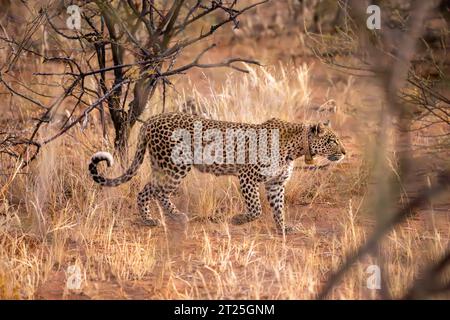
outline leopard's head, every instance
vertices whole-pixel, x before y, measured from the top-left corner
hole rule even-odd
[[[326,121],[328,122],[315,124],[310,126],[309,139],[310,150],[312,156],[319,155],[327,158],[328,160],[337,162],[342,160],[345,156],[346,152],[343,145],[340,140],[337,136],[335,132],[331,129],[330,122]]]

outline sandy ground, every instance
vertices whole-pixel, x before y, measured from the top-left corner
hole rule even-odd
[[[329,99],[337,99],[339,113],[326,115],[338,132],[347,150],[347,158],[339,165],[327,168],[325,172],[303,171],[303,160],[297,161],[297,170],[288,186],[286,221],[298,227],[298,232],[283,239],[276,233],[267,201],[263,201],[263,216],[259,220],[243,226],[233,226],[225,221],[242,210],[242,203],[235,192],[228,192],[225,186],[233,184],[233,179],[202,177],[198,173],[189,175],[173,202],[190,215],[207,216],[224,215],[225,222],[192,221],[186,226],[167,223],[166,228],[150,229],[141,225],[137,216],[134,198],[139,182],[134,182],[129,189],[119,189],[113,194],[125,199],[113,218],[101,222],[99,229],[112,238],[111,243],[117,244],[117,252],[108,247],[110,242],[94,241],[93,245],[75,233],[69,235],[63,246],[64,257],[57,260],[46,277],[38,286],[33,298],[42,299],[138,299],[223,298],[294,299],[313,298],[331,271],[342,261],[344,254],[362,242],[370,233],[375,223],[367,202],[374,188],[373,178],[366,178],[364,160],[378,129],[377,116],[382,100],[379,84],[369,79],[349,78],[322,65],[303,49],[301,36],[289,32],[279,35],[263,34],[252,37],[230,36],[229,30],[211,39],[219,45],[205,57],[205,63],[218,61],[231,56],[251,57],[261,62],[265,67],[277,69],[280,64],[296,69],[304,64],[310,67],[309,78],[312,104],[320,104]],[[403,276],[411,279],[424,258],[431,259],[438,246],[446,247],[450,240],[450,200],[441,196],[389,235],[389,266],[393,269],[392,287],[396,294],[404,289],[397,279]],[[427,140],[414,135],[415,145],[412,174],[404,184],[403,197],[416,198],[424,183],[434,183],[437,170],[448,165],[449,151],[431,155],[419,145]],[[173,81],[178,91],[190,91],[194,85],[200,94],[211,97],[211,87],[218,88],[227,80],[229,72],[197,69]],[[126,268],[115,270],[116,261],[95,259],[116,259],[135,245],[140,255],[145,256],[141,250],[156,251],[149,271],[137,276],[125,274]],[[370,262],[367,257],[343,284],[342,294],[336,294],[333,298],[379,298],[381,294],[365,289],[364,269]],[[67,290],[67,268],[77,260],[88,269],[81,290]],[[203,194],[224,201],[210,213],[207,206],[195,206]],[[23,239],[29,249],[49,245],[26,235]],[[304,121],[297,112],[288,117],[293,121]],[[99,189],[96,195],[100,198],[110,194]],[[139,175],[147,176],[147,166]],[[182,62],[194,58],[188,54]],[[323,120],[323,115],[316,115],[316,120]]]

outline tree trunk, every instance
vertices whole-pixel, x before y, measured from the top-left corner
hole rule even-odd
[[[156,88],[157,80],[153,77],[147,79],[143,79],[137,82],[134,88],[134,99],[128,104],[128,111],[122,110],[121,111],[119,103],[113,103],[115,109],[111,114],[111,117],[113,121],[115,130],[115,138],[114,143],[115,149],[119,156],[123,164],[128,163],[128,142],[130,135],[132,129],[141,115],[143,113],[148,102],[151,98]],[[115,110],[120,110],[120,116],[115,111]]]

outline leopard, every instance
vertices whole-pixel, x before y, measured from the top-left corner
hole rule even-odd
[[[150,159],[151,170],[150,180],[137,195],[137,206],[144,225],[152,227],[160,226],[167,218],[185,222],[189,221],[188,215],[177,209],[172,200],[181,182],[194,167],[198,171],[219,176],[235,176],[239,181],[240,192],[243,198],[245,211],[231,216],[231,225],[240,225],[257,220],[263,214],[260,196],[260,187],[264,186],[277,231],[282,234],[295,233],[294,227],[285,223],[285,191],[287,182],[292,176],[295,160],[304,156],[306,161],[312,162],[316,156],[325,157],[329,163],[338,163],[347,155],[343,144],[331,127],[329,121],[318,121],[311,123],[299,123],[273,118],[261,123],[250,123],[223,121],[206,118],[198,115],[179,112],[169,112],[152,116],[140,127],[134,158],[128,168],[117,178],[108,178],[98,172],[99,163],[105,161],[108,167],[114,166],[113,156],[108,152],[101,151],[94,154],[91,158],[88,166],[90,175],[95,183],[105,187],[114,187],[130,181],[137,173],[143,162],[147,149]],[[251,147],[264,144],[273,146],[276,154],[271,162],[267,161],[268,155],[257,151],[256,156],[251,154]],[[202,135],[215,136],[217,144],[227,151],[226,156],[217,152],[217,148],[211,151],[211,139],[206,139]],[[163,215],[156,216],[151,204],[155,202],[162,209]],[[208,147],[213,159],[202,159],[202,154]],[[192,159],[197,151],[198,159]],[[267,134],[247,134],[264,132]],[[228,159],[229,153],[235,156]],[[189,144],[189,138],[195,142]]]

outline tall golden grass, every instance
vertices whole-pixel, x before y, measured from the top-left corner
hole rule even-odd
[[[141,169],[139,175],[129,183],[113,189],[101,189],[88,177],[87,164],[94,151],[111,149],[110,144],[100,138],[101,134],[94,115],[87,129],[75,128],[67,135],[48,145],[25,174],[2,176],[0,220],[0,299],[67,298],[85,296],[96,299],[109,298],[188,299],[313,299],[330,271],[338,266],[346,254],[360,245],[372,228],[372,221],[365,203],[370,165],[370,135],[361,134],[366,128],[366,121],[359,121],[353,112],[352,105],[363,106],[367,102],[358,90],[351,88],[353,81],[334,86],[339,109],[331,116],[335,130],[342,136],[349,151],[348,160],[322,171],[301,171],[302,160],[298,161],[295,173],[287,188],[287,221],[296,225],[299,231],[284,238],[276,234],[269,207],[263,199],[264,215],[259,221],[239,227],[227,223],[231,216],[244,210],[236,179],[229,177],[218,178],[194,172],[185,179],[174,202],[191,217],[224,217],[217,224],[196,218],[184,227],[168,223],[161,228],[150,228],[140,225],[135,200],[138,192],[148,180],[150,169],[146,162]],[[220,87],[213,83],[207,88],[196,88],[193,82],[186,85],[184,92],[167,100],[167,110],[177,110],[180,104],[188,98],[193,98],[212,118],[235,121],[260,122],[275,117],[291,121],[317,121],[324,116],[310,108],[314,96],[329,97],[311,90],[311,67],[304,65],[297,67],[279,65],[275,68],[249,69],[249,75],[231,74]],[[411,221],[390,234],[382,245],[385,266],[391,276],[387,282],[394,297],[402,294],[421,265],[443,251],[448,246],[449,228],[432,228],[422,221]],[[368,258],[354,266],[330,297],[336,299],[378,298],[380,292],[366,288],[367,267],[378,262]],[[66,286],[69,266],[77,266],[81,272],[81,286],[75,291]],[[122,169],[107,170],[107,175],[119,174]],[[162,111],[155,107],[145,117]]]

